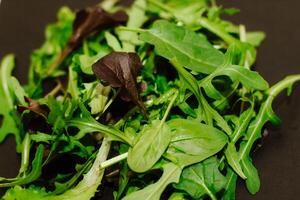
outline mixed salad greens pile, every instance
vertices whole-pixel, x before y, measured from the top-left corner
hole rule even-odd
[[[232,15],[240,10],[224,8],[212,0],[137,0],[125,5],[115,0],[105,0],[98,5],[74,12],[65,6],[58,11],[58,21],[45,29],[46,40],[42,47],[32,53],[28,84],[23,87],[12,74],[14,66],[14,55],[7,55],[2,59],[0,73],[0,114],[1,118],[0,135],[1,143],[11,134],[15,136],[17,152],[21,154],[21,163],[19,174],[14,178],[0,178],[0,187],[9,188],[2,198],[6,200],[88,200],[101,193],[104,184],[115,190],[111,196],[116,200],[154,200],[165,199],[174,200],[193,199],[234,200],[238,177],[244,180],[248,191],[252,194],[259,192],[260,182],[258,172],[251,160],[251,151],[261,137],[264,125],[268,122],[279,124],[280,120],[272,110],[272,101],[282,91],[286,89],[290,95],[293,83],[300,80],[300,75],[291,75],[271,87],[257,72],[252,69],[256,59],[256,49],[266,36],[261,32],[248,32],[243,25],[236,25],[220,18],[223,14]]]

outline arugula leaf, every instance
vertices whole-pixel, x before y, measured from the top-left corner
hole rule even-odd
[[[254,194],[259,191],[260,183],[258,173],[256,169],[253,165],[249,155],[252,147],[255,141],[261,137],[261,133],[262,129],[266,122],[270,121],[274,124],[280,123],[280,119],[277,117],[272,108],[272,103],[275,97],[283,90],[291,87],[293,83],[300,80],[300,75],[293,75],[287,77],[270,88],[267,92],[268,96],[264,103],[263,102],[261,106],[259,112],[255,118],[251,123],[249,127],[245,136],[245,140],[240,144],[239,157],[242,167],[243,171],[247,177],[246,182],[247,187],[250,193]]]
[[[11,74],[14,67],[14,56],[12,55],[6,55],[8,56],[4,57],[1,63],[0,68],[0,103],[1,107],[0,111],[0,115],[2,119],[2,124],[0,127],[0,142],[3,142],[6,137],[10,134],[12,134],[15,136],[17,147],[17,151],[20,152],[22,147],[21,146],[22,130],[19,118],[17,116],[16,111],[14,105],[15,100],[14,95],[11,91],[12,78]]]
[[[151,29],[144,31],[140,34],[140,39],[148,43],[155,45],[155,50],[157,54],[171,60],[177,59],[176,60],[179,64],[193,71],[208,74],[212,72],[224,63],[225,59],[224,55],[210,44],[204,35],[196,33],[186,28],[177,26],[174,24],[164,20],[155,21]]]
[[[30,199],[35,200],[46,199],[47,193],[45,189],[41,189],[37,187],[33,186],[32,186],[29,188],[25,189],[20,186],[16,186],[13,188],[9,189],[3,197],[3,200],[26,200]]]
[[[235,199],[237,176],[230,168],[227,168],[228,171],[226,175],[227,181],[226,186],[225,184],[224,191],[225,191],[223,197],[222,195],[222,200],[235,200],[236,198]]]
[[[97,190],[98,186],[101,182],[102,178],[104,174],[104,169],[99,170],[99,165],[106,160],[107,157],[110,150],[111,142],[106,139],[104,139],[101,146],[96,159],[93,165],[89,171],[85,174],[83,179],[73,188],[60,195],[55,195],[47,192],[43,189],[37,188],[33,188],[25,189],[17,186],[9,190],[8,191],[3,198],[5,200],[28,200],[29,198],[35,200],[45,199],[46,200],[65,200],[72,199],[77,200],[88,199],[92,198]]]
[[[218,68],[217,70],[205,78],[200,82],[200,87],[204,88],[209,95],[210,93],[211,92],[207,92],[207,88],[211,83],[213,78],[218,77],[216,76],[226,75],[233,81],[240,81],[245,87],[250,88],[261,90],[264,90],[269,88],[268,83],[256,72],[251,71],[247,69],[244,67],[236,65],[226,65],[226,66]]]
[[[0,183],[0,187],[9,187],[17,185],[24,185],[32,182],[39,178],[42,172],[43,156],[44,151],[44,147],[41,143],[37,148],[34,159],[32,162],[32,164],[31,171],[27,174],[25,176],[16,178],[17,179],[11,182],[10,181],[6,182]]]
[[[243,171],[241,166],[240,164],[240,160],[239,155],[236,149],[235,144],[245,133],[249,125],[250,121],[255,115],[253,108],[249,108],[249,109],[243,112],[240,117],[233,133],[231,137],[231,141],[228,145],[224,153],[228,161],[228,163],[241,178],[245,179],[247,178]]]
[[[138,200],[142,198],[142,199],[149,200],[159,200],[161,195],[167,186],[171,183],[175,183],[179,181],[179,179],[182,169],[176,165],[172,163],[168,163],[163,166],[164,171],[162,176],[161,177],[158,181],[154,183],[149,185],[141,190],[131,193],[123,198],[122,200]]]
[[[200,25],[204,28],[215,34],[225,41],[226,43],[230,45],[236,43],[236,44],[240,43],[238,39],[235,38],[226,31],[222,24],[216,22],[208,19],[204,17],[201,17],[198,21],[199,25]]]
[[[59,200],[72,199],[76,200],[87,199],[91,199],[94,195],[97,190],[98,186],[101,184],[102,178],[104,174],[104,169],[99,169],[100,164],[106,160],[110,150],[111,144],[111,143],[107,138],[103,138],[105,139],[103,140],[95,161],[94,161],[93,165],[89,171],[85,174],[83,179],[73,188],[69,190],[64,193],[53,198],[54,199]]]
[[[212,84],[214,78],[225,75],[229,77],[233,82],[241,82],[245,88],[251,88],[259,90],[264,90],[268,89],[269,86],[267,82],[256,72],[250,70],[242,66],[234,65],[235,60],[237,56],[240,52],[239,46],[237,45],[231,45],[228,49],[225,55],[226,59],[226,61],[223,65],[218,68],[213,72],[206,77],[201,80],[199,84],[199,87],[203,88],[208,96],[214,99],[219,100],[224,97],[216,90]]]
[[[84,114],[79,118],[73,118],[69,120],[66,120],[66,125],[69,127],[77,127],[80,131],[76,134],[75,138],[80,139],[85,136],[85,134],[89,133],[98,132],[105,135],[111,140],[124,142],[130,145],[134,144],[133,143],[131,138],[123,133],[117,129],[113,127],[108,125],[104,125],[96,121],[90,114],[86,109],[84,105],[80,104],[79,107],[80,105],[81,112]]]
[[[10,80],[11,78],[9,87],[13,94],[14,94],[16,103],[21,104],[19,105],[26,106],[27,104],[27,102],[25,100],[26,97],[28,97],[28,95],[25,91],[24,89],[19,82],[15,77],[11,76],[10,78]]]
[[[239,155],[234,144],[233,143],[229,143],[224,153],[228,162],[228,163],[241,178],[245,179],[247,178],[242,169],[242,168],[240,164]]]
[[[202,94],[196,80],[193,76],[193,75],[186,71],[182,66],[178,64],[176,60],[172,60],[171,62],[178,72],[180,76],[181,81],[183,82],[184,86],[181,90],[185,90],[185,88],[187,88],[194,93],[199,103],[199,106],[201,106],[205,116],[205,122],[210,125],[214,124],[212,123],[214,119],[220,127],[229,135],[231,134],[231,129],[228,125],[227,123],[220,114],[211,107],[205,99]]]
[[[162,8],[157,11],[159,15],[163,18],[168,19],[174,16],[178,21],[182,22],[186,25],[193,28],[198,28],[194,26],[196,26],[199,16],[201,16],[206,10],[208,5],[208,1],[206,0],[186,0],[185,2],[174,0],[159,1],[157,0],[148,0],[151,5],[153,5],[158,8]],[[152,12],[156,10],[150,9],[148,10]]]

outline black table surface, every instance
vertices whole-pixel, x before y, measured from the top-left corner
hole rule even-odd
[[[233,0],[231,1],[221,0],[217,2],[230,7],[236,7],[241,9],[241,13],[233,17],[229,18],[235,22],[245,24],[249,30],[264,30],[267,34],[267,39],[260,48],[258,52],[258,59],[256,68],[272,85],[287,75],[300,72],[300,1],[296,0]],[[284,94],[279,97],[274,104],[274,109],[282,119],[284,124],[279,128],[271,128],[269,131],[269,137],[265,139],[262,148],[256,151],[253,158],[256,165],[259,171],[262,183],[260,192],[254,196],[249,195],[241,181],[238,185],[237,194],[237,200],[246,200],[250,199],[263,200],[269,199],[276,200],[298,200],[300,192],[300,130],[299,126],[300,122],[300,88],[298,84],[294,89],[292,96],[287,98]],[[75,9],[79,9],[88,5],[92,5],[98,2],[97,0],[25,0],[2,0],[0,7],[0,58],[8,53],[14,53],[17,57],[17,67],[14,74],[20,79],[22,83],[26,82],[29,58],[29,55],[32,50],[40,46],[44,39],[44,28],[46,24],[55,20],[56,13],[59,7],[63,5],[67,5]],[[0,147],[0,176],[11,177],[16,175],[19,164],[18,157],[16,156],[13,138],[8,138]],[[113,199],[108,196],[103,199]]]

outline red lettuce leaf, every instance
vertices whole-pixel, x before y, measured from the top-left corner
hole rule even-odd
[[[136,53],[113,52],[105,56],[95,63],[92,67],[94,74],[103,81],[110,85],[112,87],[117,88],[121,88],[120,97],[125,101],[131,101],[135,103],[141,110],[144,115],[147,116],[147,112],[142,100],[139,95],[138,89],[138,85],[136,79],[139,73],[142,66],[141,61],[139,57]]]

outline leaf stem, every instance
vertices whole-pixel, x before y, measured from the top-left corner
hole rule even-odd
[[[246,42],[247,41],[247,37],[246,28],[244,25],[240,25],[239,27],[240,39],[241,42]]]
[[[117,91],[105,106],[102,112],[103,113],[106,111],[116,98],[120,92],[121,91],[120,87]]]
[[[287,88],[297,81],[300,81],[300,74],[294,74],[296,75],[292,75],[288,76],[281,81],[276,84],[270,88],[267,92],[267,94],[268,94],[274,98],[275,97],[284,89]]]
[[[104,169],[109,167],[121,161],[126,159],[128,156],[128,152],[125,153],[120,155],[112,158],[108,160],[101,163],[100,168],[100,169]]]
[[[25,175],[24,173],[27,171],[29,164],[30,149],[31,145],[31,138],[29,133],[26,133],[25,137],[23,141],[23,147],[21,159],[21,166],[19,171],[19,175]]]
[[[122,26],[120,26],[116,28],[117,30],[122,31],[134,32],[139,33],[147,32],[147,30],[139,28],[133,28]]]
[[[48,98],[49,96],[53,96],[53,97],[59,92],[63,89],[63,87],[60,81],[58,79],[57,81],[57,85],[54,87],[56,88],[54,88],[47,94],[46,94],[44,98]]]
[[[94,130],[95,132],[99,132],[104,134],[105,135],[114,137],[121,141],[122,141],[130,145],[132,145],[132,141],[127,137],[122,132],[115,128],[108,126],[102,124],[96,121],[86,121],[79,119],[73,119],[69,121],[67,121],[68,126],[84,126],[87,128]]]
[[[249,61],[249,50],[245,50],[244,52],[243,50],[243,56],[240,56],[243,58],[240,61],[240,65],[241,65],[250,70],[251,66],[249,65],[251,65]],[[247,42],[247,36],[246,27],[244,25],[240,25],[239,28],[240,41],[243,42]],[[241,103],[240,109],[240,113],[242,113],[244,111],[245,107],[245,103],[243,100]],[[248,91],[244,86],[242,89],[242,97],[243,99],[246,95]]]
[[[176,91],[168,106],[166,111],[161,121],[162,123],[165,122],[170,112],[171,108],[172,108],[174,103],[177,98],[178,94],[178,91]]]
[[[217,7],[217,5],[216,0],[210,0],[211,2],[212,7]]]

